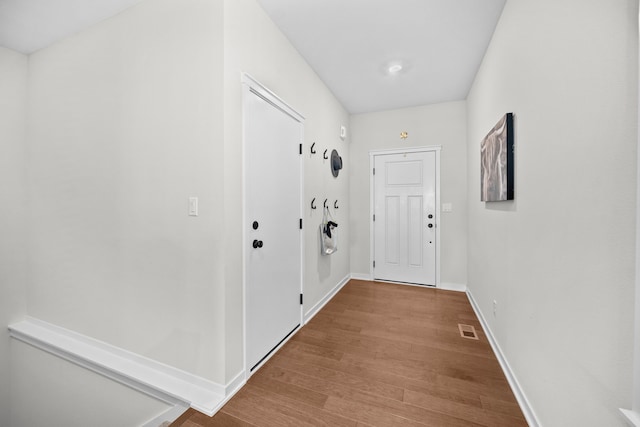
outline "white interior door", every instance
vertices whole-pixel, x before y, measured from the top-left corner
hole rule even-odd
[[[425,285],[436,285],[437,224],[436,165],[436,151],[425,151],[396,154],[374,155],[374,221],[373,225],[374,247],[374,279],[394,281]]]
[[[301,307],[300,303],[302,247],[300,224],[301,212],[301,156],[299,149],[303,134],[302,118],[267,91],[249,86],[245,88],[244,105],[245,226],[244,238],[245,250],[245,279],[246,365],[250,372],[301,324]]]

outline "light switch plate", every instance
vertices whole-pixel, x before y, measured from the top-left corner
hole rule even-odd
[[[452,212],[452,204],[450,203],[443,203],[442,206],[442,212]]]
[[[189,197],[188,202],[188,215],[191,216],[198,216],[198,198],[196,197]]]

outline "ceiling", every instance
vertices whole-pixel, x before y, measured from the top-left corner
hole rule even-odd
[[[484,55],[506,0],[257,0],[267,13],[350,113],[360,113],[465,99]],[[0,45],[27,54],[31,53],[116,14],[142,0],[0,0]],[[394,65],[403,67],[395,73],[388,70]]]
[[[358,113],[466,99],[506,0],[258,0],[268,14],[350,113]],[[404,68],[396,73],[389,73],[389,67],[398,63]]]
[[[57,41],[74,34],[114,15],[143,0],[0,0],[0,45],[16,51],[28,54],[45,47]]]

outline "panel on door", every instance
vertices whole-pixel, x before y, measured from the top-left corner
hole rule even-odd
[[[300,325],[301,313],[299,293],[301,289],[301,239],[299,225],[301,206],[301,159],[298,149],[302,136],[302,123],[272,101],[266,99],[249,90],[245,97],[244,113],[245,165],[245,209],[246,215],[245,246],[246,261],[245,268],[246,292],[246,347],[247,367],[252,370],[284,339]]]
[[[375,169],[374,184],[374,278],[378,279],[426,285],[436,285],[436,154],[432,152],[417,152],[415,153],[378,155],[374,156],[374,165]]]

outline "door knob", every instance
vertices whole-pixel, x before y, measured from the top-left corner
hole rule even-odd
[[[428,226],[428,228],[433,228],[433,224],[431,223],[429,223]]]
[[[263,246],[263,242],[260,240],[254,240],[253,243],[253,248],[262,248]]]

